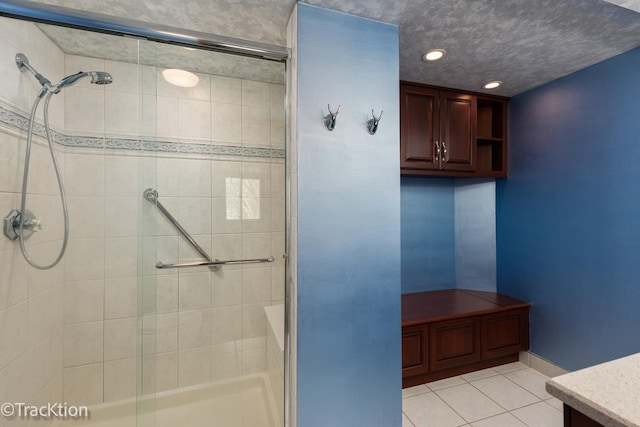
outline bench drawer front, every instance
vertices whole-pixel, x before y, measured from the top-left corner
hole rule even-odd
[[[435,370],[453,367],[480,360],[481,351],[480,344],[480,318],[476,316],[447,321],[443,321],[430,324],[430,369]]]
[[[489,315],[482,316],[482,358],[493,358],[511,354],[528,349],[529,345],[528,309],[517,309]]]
[[[402,329],[402,378],[425,373],[429,372],[428,349],[428,325],[419,325],[404,327]]]

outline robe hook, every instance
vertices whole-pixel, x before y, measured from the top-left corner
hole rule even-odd
[[[367,129],[369,134],[374,135],[377,131],[378,125],[383,113],[383,111],[381,111],[380,115],[376,118],[373,108],[372,110],[372,114],[373,118],[368,121],[367,124]]]
[[[331,110],[330,104],[327,105],[329,113],[324,117],[325,121],[325,126],[329,131],[333,131],[335,124],[337,116],[340,110],[340,105],[338,105],[337,111],[333,112]]]

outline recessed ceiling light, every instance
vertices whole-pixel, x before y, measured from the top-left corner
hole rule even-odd
[[[433,61],[437,61],[443,58],[446,54],[446,50],[442,49],[430,49],[422,55],[422,60],[426,62],[427,61],[431,62]]]
[[[194,74],[190,72],[184,70],[178,69],[166,69],[162,71],[163,78],[171,84],[176,86],[183,87],[193,87],[197,85],[200,79]]]
[[[495,80],[493,81],[489,81],[483,84],[482,87],[484,89],[494,89],[499,87],[503,84],[501,83],[503,82]]]

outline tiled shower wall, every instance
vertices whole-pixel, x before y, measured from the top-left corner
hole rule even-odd
[[[69,136],[74,146],[64,147],[64,177],[70,212],[71,234],[63,268],[30,274],[21,258],[16,243],[0,242],[3,292],[10,286],[21,286],[11,308],[15,310],[27,300],[31,324],[56,307],[54,296],[58,298],[58,313],[39,323],[51,331],[47,343],[60,353],[42,366],[49,366],[60,359],[48,381],[58,377],[57,394],[73,404],[90,404],[130,397],[136,395],[136,368],[141,350],[138,338],[140,308],[145,312],[145,340],[144,391],[160,391],[266,370],[266,328],[263,307],[284,301],[284,86],[201,74],[198,87],[184,90],[166,84],[157,68],[62,54],[58,49],[58,69],[48,69],[51,54],[30,60],[53,80],[80,70],[107,70],[116,82],[107,86],[91,86],[86,79],[56,95],[50,111],[57,130]],[[225,267],[213,273],[206,269],[156,271],[155,261],[174,262],[199,258],[150,203],[141,198],[145,187],[156,188],[164,205],[214,258],[227,259],[275,257],[276,263]],[[24,130],[19,138],[7,136],[0,146],[2,167],[0,202],[7,212],[15,203],[22,167],[16,160],[24,146]],[[5,306],[0,349],[16,349],[7,320],[23,326],[25,313],[11,314]],[[15,46],[5,49],[0,70],[14,80],[29,81],[28,76],[21,76],[13,62],[14,51],[27,49]],[[26,298],[25,289],[31,276],[47,284],[33,290],[54,293],[40,296],[44,305]],[[217,145],[244,148],[235,155],[195,154]],[[24,115],[30,101],[17,96],[2,100]],[[14,25],[44,37],[33,25],[8,21]],[[22,95],[32,98],[39,88],[29,82]],[[58,191],[51,182],[45,193],[49,199],[56,197]],[[151,140],[161,151],[141,150]],[[39,356],[57,353],[49,350],[36,352]],[[53,252],[58,249],[58,242],[51,242]]]
[[[64,261],[52,270],[42,271],[30,267],[22,257],[18,243],[10,241],[2,235],[0,239],[0,401],[38,404],[61,401],[63,378],[63,324],[62,315],[63,311]],[[43,74],[60,75],[65,71],[63,53],[34,26],[0,17],[0,104],[26,117],[39,87],[32,76],[21,73],[16,66],[14,58],[17,52],[25,53]],[[44,230],[35,234],[26,244],[31,256],[42,265],[55,259],[61,244],[62,224],[57,188],[47,149],[44,145],[37,144],[32,147],[31,180],[27,205],[36,215],[43,218]],[[5,124],[7,115],[3,114],[0,126],[0,214],[4,217],[11,209],[19,208],[26,132]],[[61,109],[64,103],[64,96],[51,101],[53,127],[60,130],[65,122]],[[64,165],[64,153],[58,148],[58,158]],[[0,416],[0,426],[9,421]]]

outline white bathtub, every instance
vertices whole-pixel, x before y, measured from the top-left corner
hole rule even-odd
[[[89,406],[89,419],[81,420],[56,420],[52,425],[56,427],[134,427],[138,426],[177,427],[187,426],[192,427],[218,426],[243,427],[282,427],[280,415],[273,398],[268,376],[263,373],[228,380],[158,393],[154,396],[148,396]]]
[[[239,426],[246,427],[279,427],[283,425],[284,401],[284,305],[264,307],[267,324],[267,371],[222,381],[162,392],[152,395],[89,406],[90,419],[82,420],[56,420],[52,425],[56,427],[72,426],[77,427],[133,427],[137,425],[161,427]]]

